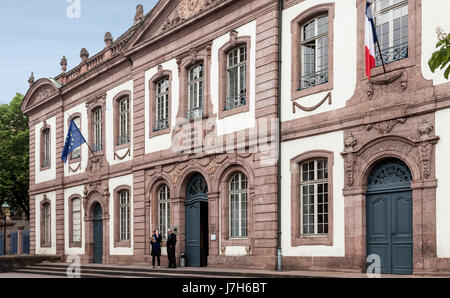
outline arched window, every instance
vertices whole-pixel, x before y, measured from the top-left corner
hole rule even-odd
[[[246,104],[247,84],[247,46],[243,45],[232,50],[227,54],[227,87],[226,89],[227,93],[226,97],[225,110],[230,110],[235,108]]]
[[[374,0],[374,19],[383,59],[386,64],[400,60],[408,57],[408,0]],[[376,48],[376,65],[378,66],[382,65],[380,53],[378,48]]]
[[[123,98],[119,101],[119,128],[118,143],[116,144],[121,145],[126,144],[130,142],[130,121],[129,98],[128,96]]]
[[[51,242],[51,214],[50,203],[44,203],[43,206],[43,222],[44,226],[43,231],[44,232],[43,239],[43,243],[46,244],[50,244]]]
[[[42,133],[42,139],[41,139],[43,143],[42,145],[43,151],[41,157],[42,155],[42,168],[46,168],[50,167],[51,163],[50,148],[50,128],[46,128]]]
[[[70,158],[71,160],[79,158],[81,155],[81,147],[78,147],[78,148],[74,150],[71,152],[71,156]],[[75,124],[80,131],[81,131],[81,118],[79,117],[75,117],[72,119]]]
[[[72,241],[73,243],[77,243],[81,242],[81,199],[79,198],[74,198],[76,199],[72,199],[71,204],[72,202]]]
[[[301,208],[302,212],[301,216],[301,235],[323,235],[328,234],[328,163],[327,159],[317,159],[304,162],[300,166],[301,171],[300,176]]]
[[[301,35],[301,51],[302,59],[301,57],[302,64],[301,69],[300,90],[302,90],[315,86],[323,84],[328,82],[328,15],[322,15],[308,21],[302,26]]]
[[[98,108],[93,111],[93,118],[94,116],[93,123],[93,130],[94,128],[93,134],[94,138],[93,151],[96,152],[100,151],[103,149],[102,142],[102,130],[103,132],[102,123],[102,108]]]
[[[247,237],[247,195],[248,181],[246,176],[241,173],[236,173],[232,178],[229,183],[229,189],[230,217],[229,215],[230,223],[230,237],[235,238],[243,238]]]
[[[167,185],[163,185],[160,189],[158,193],[158,205],[159,223],[158,227],[164,239],[168,238],[166,232],[169,227],[170,227],[170,191]]]
[[[120,228],[119,227],[120,235],[120,241],[124,241],[130,240],[130,230],[129,226],[130,218],[130,207],[129,192],[127,191],[121,191],[119,194],[119,216],[120,216],[119,220]]]
[[[204,74],[203,63],[199,63],[190,68],[188,72],[188,105],[187,118],[190,119],[204,116],[203,115],[203,103],[204,89],[203,91],[204,85]]]
[[[169,85],[169,78],[165,78],[157,82],[156,87],[156,116],[155,131],[163,130],[169,127]]]

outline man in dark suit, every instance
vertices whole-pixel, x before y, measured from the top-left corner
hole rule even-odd
[[[177,241],[175,233],[173,233],[171,229],[168,229],[167,249],[169,264],[169,268],[176,268],[176,259],[175,255],[176,241]]]

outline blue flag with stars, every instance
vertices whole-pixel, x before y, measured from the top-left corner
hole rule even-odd
[[[61,157],[64,163],[66,163],[68,158],[68,155],[73,151],[81,146],[82,144],[87,143],[85,139],[74,122],[75,121],[71,120],[67,136],[65,142],[64,148]]]

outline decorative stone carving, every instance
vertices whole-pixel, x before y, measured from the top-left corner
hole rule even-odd
[[[356,146],[357,142],[357,141],[354,137],[352,133],[348,133],[350,134],[345,138],[344,142],[345,148],[346,151],[349,152],[354,150],[354,146]]]
[[[161,77],[163,73],[163,69],[162,65],[159,65],[157,69],[158,76]]]
[[[204,11],[212,7],[222,0],[182,0],[172,15],[165,20],[162,29],[163,32],[168,30],[203,11]]]
[[[353,185],[354,181],[353,176],[354,170],[354,166],[355,162],[353,154],[349,154],[345,157],[344,161],[345,177],[345,182],[348,187],[350,187]]]
[[[144,20],[144,9],[142,4],[138,4],[136,8],[136,13],[134,19],[134,23],[135,25],[139,23],[143,20]]]
[[[430,177],[431,173],[431,162],[432,144],[430,143],[422,143],[418,148],[419,155],[422,169],[422,174],[424,179],[428,179]]]
[[[30,87],[34,84],[35,80],[34,74],[32,71],[31,74],[28,80],[29,85]]]
[[[102,159],[100,156],[94,156],[96,157],[91,157],[89,161],[90,161],[90,164],[89,169],[91,173],[100,173],[103,166]]]
[[[407,86],[407,75],[402,72],[397,72],[395,73],[390,73],[370,78],[372,79],[368,80],[367,87],[367,95],[369,100],[371,100],[372,99],[375,92],[374,87],[374,85],[382,86],[386,86],[391,84],[398,80],[398,79],[402,77],[401,86],[403,90],[405,90]]]
[[[47,86],[44,86],[40,88],[40,90],[36,93],[38,94],[37,97],[38,100],[44,100],[50,97],[56,93],[51,87]]]
[[[197,58],[197,52],[196,48],[193,48],[189,50],[190,64],[194,64]]]
[[[400,118],[392,120],[388,121],[384,121],[376,124],[369,124],[366,126],[366,130],[368,131],[372,129],[372,128],[376,130],[381,134],[387,134],[391,132],[396,125],[400,123],[403,124],[406,122],[406,118]]]
[[[80,52],[80,56],[82,60],[82,62],[86,62],[87,61],[89,57],[89,53],[86,48],[82,48]]]
[[[63,56],[60,62],[62,72],[65,73],[67,69],[67,60],[65,56]]]
[[[421,124],[417,130],[418,135],[419,135],[421,140],[424,140],[429,138],[430,137],[430,133],[433,131],[434,127],[434,126],[430,124],[426,118],[424,118]]]
[[[332,105],[332,93],[330,92],[328,92],[326,96],[317,104],[314,106],[310,107],[306,107],[299,104],[294,101],[293,102],[293,111],[294,115],[296,112],[296,108],[298,108],[306,112],[310,112],[315,110],[319,108],[322,104],[324,104],[327,99],[328,99],[328,104],[331,105]]]
[[[235,47],[237,43],[238,36],[238,32],[236,30],[232,30],[230,33],[230,41],[229,41],[233,48],[234,47]]]
[[[106,32],[104,37],[104,41],[106,45],[106,47],[108,47],[112,45],[113,39],[112,34],[110,32]]]
[[[393,159],[385,163],[385,162],[379,164],[372,170],[371,174],[368,179],[368,186],[372,185],[394,184],[408,182],[412,181],[412,177],[411,173],[406,164],[402,161],[397,159]]]

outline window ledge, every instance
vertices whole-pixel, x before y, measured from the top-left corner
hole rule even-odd
[[[114,247],[127,247],[127,248],[131,247],[131,241],[129,240],[119,240],[121,241],[116,241]]]
[[[247,99],[247,103],[244,105],[239,106],[229,110],[224,110],[219,112],[219,117],[217,118],[221,119],[232,116],[238,114],[242,113],[249,112],[250,108],[249,107],[249,103]]]
[[[126,143],[119,145],[115,145],[114,148],[115,151],[128,148],[131,148],[131,143],[129,142],[127,143]]]
[[[167,134],[169,134],[171,131],[171,127],[169,126],[168,128],[160,129],[162,130],[158,130],[154,131],[156,130],[151,131],[150,135],[150,139],[151,138],[162,135]]]
[[[41,248],[51,248],[51,243],[42,243],[41,246]]]
[[[306,89],[301,90],[295,89],[297,90],[292,90],[292,96],[291,101],[294,101],[302,98],[307,96],[323,92],[330,91],[333,89],[333,84],[330,80],[329,82],[319,85],[314,86]]]
[[[81,242],[70,242],[69,244],[69,248],[81,248],[82,246]]]

